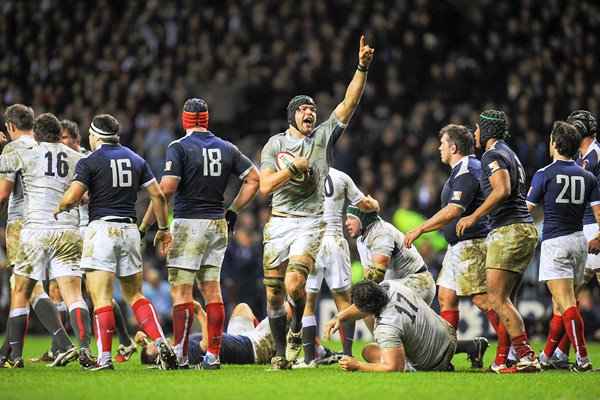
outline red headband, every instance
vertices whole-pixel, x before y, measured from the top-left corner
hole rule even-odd
[[[195,127],[199,127],[207,129],[208,125],[209,114],[208,111],[200,112],[191,112],[183,111],[182,117],[182,121],[184,130]]]

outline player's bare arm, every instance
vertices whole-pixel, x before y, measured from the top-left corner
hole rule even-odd
[[[160,188],[163,193],[168,204],[173,195],[177,189],[179,185],[180,180],[173,177],[165,176],[161,178]],[[148,207],[147,211],[142,220],[139,230],[145,233],[156,220],[156,216],[154,210],[153,203],[151,202]]]
[[[58,219],[58,215],[63,212],[66,212],[70,210],[78,204],[86,193],[88,188],[80,182],[74,181],[70,185],[66,192],[65,192],[58,205],[55,209],[53,213],[55,219]]]
[[[419,238],[422,234],[441,229],[448,224],[454,219],[461,215],[464,211],[462,208],[454,204],[449,204],[437,212],[436,214],[416,228],[410,231],[405,234],[404,244],[407,248],[411,248],[413,242]]]
[[[489,214],[501,204],[511,193],[511,185],[509,172],[504,169],[499,169],[491,175],[489,179],[492,191],[481,206],[475,210],[472,214],[459,220],[456,227],[456,233],[460,238],[465,232],[469,228],[482,218]]]
[[[373,198],[369,195],[365,197],[356,205],[359,210],[363,212],[369,213],[370,212],[377,212],[377,214],[380,210],[379,204],[377,200]]]
[[[406,359],[403,346],[398,348],[391,348],[381,349],[381,357],[382,361],[378,362],[362,362],[358,361],[354,358],[345,356],[339,362],[341,369],[345,371],[374,372],[404,372]]]
[[[342,322],[347,322],[356,321],[364,318],[369,315],[369,314],[362,311],[356,307],[353,303],[351,306],[344,310],[338,313],[338,314],[328,321],[324,328],[324,338],[329,341],[331,334],[337,332]]]
[[[588,244],[588,253],[595,254],[600,254],[600,229],[599,231],[595,238],[591,240]],[[591,207],[594,213],[595,218],[599,226],[600,226],[600,205],[595,205]]]
[[[2,211],[7,203],[9,199],[14,187],[14,183],[9,180],[3,179],[1,180],[0,181],[0,211]]]
[[[254,199],[259,189],[260,183],[260,177],[257,168],[253,167],[243,179],[243,183],[236,197],[233,201],[229,209],[235,212],[236,214]]]
[[[383,255],[373,254],[371,260],[371,264],[365,271],[365,279],[369,279],[379,283],[383,280],[388,266],[390,261],[390,257]]]
[[[335,113],[341,123],[346,124],[352,116],[360,101],[367,79],[367,70],[373,58],[375,50],[368,45],[365,45],[364,35],[360,37],[359,54],[359,63],[353,78],[348,87],[343,101],[335,108]]]
[[[278,171],[269,168],[265,168],[260,171],[260,191],[266,197],[283,186],[293,177],[294,171],[289,168],[284,168]],[[308,159],[297,154],[293,161],[294,167],[300,172],[305,172],[309,170],[310,166]]]
[[[157,182],[154,181],[145,188],[150,195],[152,204],[158,223],[158,230],[154,240],[154,246],[157,242],[161,243],[160,249],[163,254],[167,254],[172,244],[172,236],[168,228],[168,204],[166,198]]]

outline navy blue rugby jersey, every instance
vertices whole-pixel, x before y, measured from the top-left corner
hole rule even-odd
[[[558,160],[537,171],[534,176],[527,197],[527,203],[534,206],[542,202],[544,209],[544,218],[542,240],[550,239],[566,235],[583,230],[582,218],[588,203],[592,205],[600,204],[600,194],[596,177],[591,173],[581,168],[573,161]]]
[[[80,160],[76,165],[74,181],[80,182],[86,186],[89,194],[89,222],[105,217],[126,217],[131,218],[132,222],[136,222],[136,214],[135,205],[140,187],[148,187],[155,179],[146,161],[130,149],[119,144],[113,144],[103,143],[100,147]]]
[[[484,196],[479,183],[481,172],[481,162],[474,156],[466,156],[459,161],[453,168],[450,176],[444,186],[441,195],[441,201],[442,207],[452,204],[457,206],[463,210],[463,214],[453,220],[447,225],[442,230],[445,240],[452,245],[460,241],[481,238],[485,238],[489,231],[488,218],[484,217],[473,226],[466,230],[465,234],[459,238],[456,234],[456,225],[459,219],[465,216],[471,215],[484,201]]]
[[[482,171],[480,183],[486,199],[492,191],[492,187],[490,183],[490,176],[494,173],[501,169],[507,170],[510,176],[511,192],[509,196],[493,211],[490,214],[489,224],[491,229],[516,223],[530,223],[534,221],[529,213],[525,202],[526,192],[526,182],[525,171],[517,156],[511,148],[502,139],[494,143],[483,155],[481,161]]]
[[[192,131],[182,138],[171,143],[167,149],[164,176],[178,178],[180,182],[174,197],[174,218],[209,219],[217,219],[224,218],[224,193],[227,187],[229,177],[232,172],[242,179],[254,168],[253,163],[233,144],[217,137],[209,131]]]
[[[591,172],[596,178],[600,183],[600,144],[595,140],[590,146],[586,154],[582,156],[581,154],[576,158],[576,163],[584,169]],[[591,208],[588,203],[583,218],[583,225],[593,224],[597,224],[595,217]]]

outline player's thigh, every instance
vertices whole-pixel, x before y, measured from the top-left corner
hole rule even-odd
[[[486,239],[473,239],[460,242],[456,244],[454,253],[455,257],[453,261],[455,264],[454,270],[455,274],[456,291],[459,296],[468,296],[479,293],[483,293],[487,291],[485,271],[487,248]]]
[[[454,252],[455,247],[451,245],[448,245],[444,258],[442,262],[442,266],[437,279],[437,285],[444,288],[449,289],[456,292],[457,287],[455,278],[456,274],[455,269],[458,257],[455,251]]]
[[[232,316],[228,321],[226,332],[232,335],[241,335],[251,331],[254,329],[254,324],[253,319],[248,318],[247,316],[238,315]]]
[[[50,256],[48,272],[49,279],[53,280],[65,277],[75,277],[79,282],[78,292],[81,297],[81,277],[82,275],[80,266],[81,262],[82,246],[82,240],[80,232],[78,228],[57,230],[53,234],[53,243],[49,254]],[[64,298],[66,289],[61,288]],[[71,297],[70,293],[65,296]]]
[[[118,263],[115,249],[119,246],[122,239],[118,233],[119,229],[117,224],[98,220],[90,222],[85,232],[81,262],[81,267],[85,272],[95,270],[110,272],[116,274]]]
[[[23,228],[21,232],[19,246],[14,261],[13,273],[37,281],[43,281],[46,275],[46,270],[49,265],[52,255],[52,248],[55,238],[52,230]]]
[[[324,239],[322,248],[327,250],[328,262],[328,267],[324,278],[328,286],[332,292],[343,292],[349,290],[352,284],[351,273],[351,267],[349,247],[347,242],[341,235],[340,237],[328,238]]]
[[[588,254],[587,256],[585,268],[592,271],[600,276],[600,254],[594,255],[596,254]],[[583,227],[584,233],[588,241],[594,239],[598,233],[598,224],[588,224]]]
[[[78,301],[82,301],[81,282],[81,277],[73,276],[62,276],[56,278],[57,283],[61,294],[67,306],[67,307],[74,303]]]
[[[116,273],[117,277],[125,277],[135,275],[142,272],[142,265],[143,261],[141,251],[141,245],[138,228],[135,224],[121,224],[122,226],[119,233],[121,238],[120,246],[116,247],[117,269]]]
[[[538,237],[536,228],[533,223],[517,223],[493,229],[488,235],[487,244],[486,268],[501,269],[515,272],[522,275],[525,271],[535,251]]]
[[[172,222],[171,230],[173,237],[173,244],[167,256],[167,265],[168,267],[199,271],[201,266],[205,265],[209,265],[217,267],[221,266],[224,254],[224,250],[227,245],[227,228],[225,220],[221,219],[214,220],[200,219],[177,219]]]
[[[401,282],[406,286],[412,289],[430,306],[435,296],[436,290],[436,286],[433,277],[429,271],[424,271],[399,280]]]
[[[6,235],[5,242],[6,246],[7,264],[11,268],[15,263],[15,258],[17,254],[19,246],[20,238],[20,234],[23,227],[24,221],[23,219],[19,219],[7,223],[6,230]]]
[[[115,273],[102,270],[91,270],[86,272],[86,277],[87,287],[93,302],[95,308],[97,308],[112,305],[114,286]]]
[[[552,280],[571,279],[577,286],[583,283],[584,270],[587,258],[587,240],[585,236],[582,232],[577,232],[572,234],[546,240],[541,244],[539,275],[539,281],[543,282]]]

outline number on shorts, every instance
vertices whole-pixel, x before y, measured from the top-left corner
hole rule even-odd
[[[203,160],[203,172],[204,176],[221,176],[222,167],[221,160],[221,150],[217,148],[218,149],[210,149],[202,148]]]
[[[48,167],[45,173],[46,176],[54,176],[58,175],[60,177],[66,177],[69,171],[69,167],[68,162],[64,159],[68,156],[65,152],[61,152],[57,153],[56,168],[56,172],[54,172],[53,155],[50,151],[45,154],[45,158],[47,159],[47,165]]]
[[[416,314],[418,310],[417,306],[416,306],[406,298],[406,297],[399,293],[397,293],[397,302],[401,304],[403,300],[413,312],[399,305],[395,305],[395,308],[398,313],[407,315],[411,320],[414,325],[414,323],[416,318]]]
[[[561,204],[583,204],[585,195],[585,179],[581,176],[570,176],[559,174],[556,176],[557,180],[557,184],[562,184],[563,186],[561,191],[557,197],[555,202]],[[570,186],[570,198],[566,198],[565,195]]]
[[[112,174],[112,187],[132,187],[132,182],[131,159],[111,159],[110,166]]]

